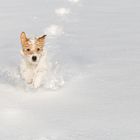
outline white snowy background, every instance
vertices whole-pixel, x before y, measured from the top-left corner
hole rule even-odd
[[[140,1],[136,0],[0,0],[0,140],[140,140]],[[47,40],[46,47],[48,51],[48,59],[51,67],[48,76],[46,85],[37,90],[31,89],[20,79],[19,72],[19,66],[21,58],[20,53],[21,46],[19,38],[21,31],[25,31],[30,36],[39,36],[45,33],[48,35]]]

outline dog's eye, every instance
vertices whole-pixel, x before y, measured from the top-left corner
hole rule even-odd
[[[30,51],[30,49],[27,49],[27,51]]]
[[[40,51],[40,48],[37,48],[37,51]]]

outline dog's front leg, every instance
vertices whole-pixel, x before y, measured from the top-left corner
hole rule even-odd
[[[29,68],[31,67],[28,67],[27,63],[24,61],[22,61],[20,66],[20,70],[21,78],[25,80],[26,83],[31,84],[32,84],[33,80],[33,71]]]
[[[33,80],[33,73],[30,72],[32,71],[27,70],[22,68],[21,70],[20,68],[20,72],[22,79],[24,79],[26,83],[31,84],[32,84]]]
[[[33,80],[33,77],[31,72],[29,71],[24,71],[22,74],[22,78],[24,79],[26,83],[31,84],[32,84]]]
[[[33,79],[33,83],[32,83],[34,88],[39,88],[41,85],[43,80],[43,76],[44,77],[46,72],[44,71],[37,71]]]

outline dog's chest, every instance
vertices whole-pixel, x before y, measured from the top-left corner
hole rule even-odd
[[[26,63],[27,67],[27,68],[32,74],[33,75],[37,74],[39,72],[43,71],[47,69],[46,57],[42,57],[38,64],[37,65],[33,65],[29,63]]]

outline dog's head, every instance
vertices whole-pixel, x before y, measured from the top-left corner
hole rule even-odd
[[[22,54],[26,59],[26,60],[32,64],[37,64],[39,61],[43,53],[43,51],[45,44],[45,39],[46,35],[44,35],[40,37],[32,39],[26,37],[26,36],[25,32],[22,32],[20,38],[22,46]]]

